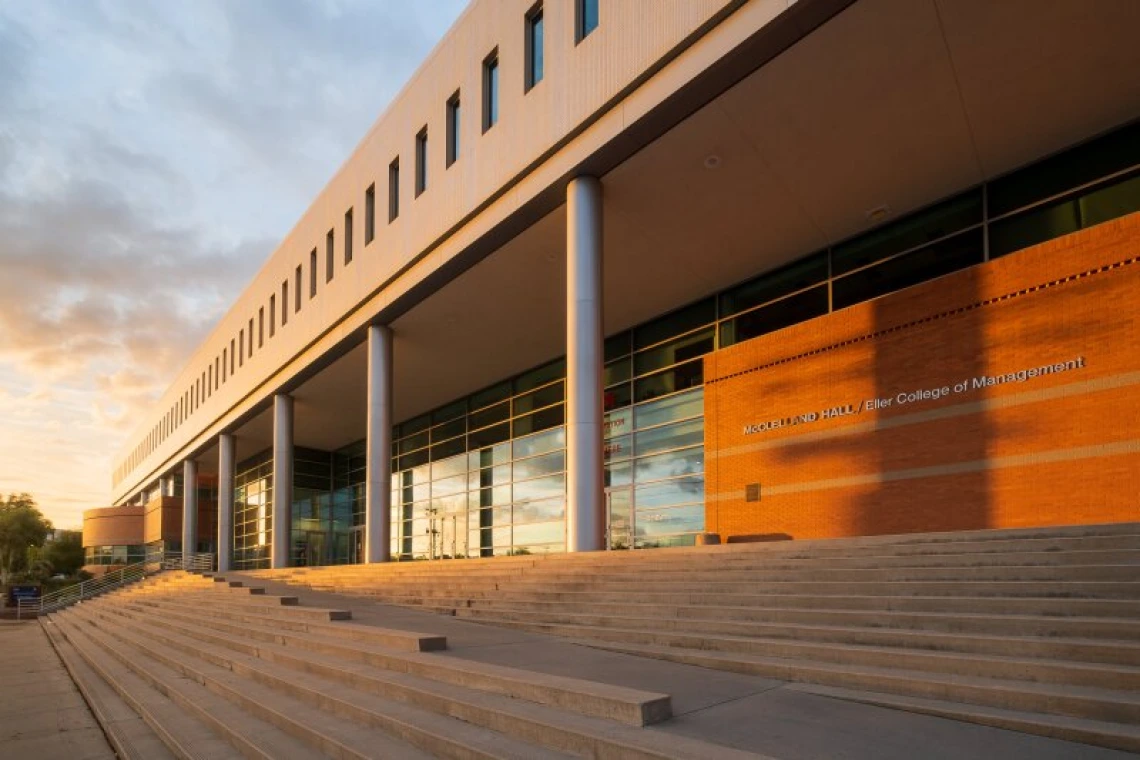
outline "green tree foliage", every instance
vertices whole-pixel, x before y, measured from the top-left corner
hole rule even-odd
[[[56,532],[54,540],[45,543],[42,550],[42,558],[50,564],[53,573],[72,576],[79,571],[85,562],[81,531],[65,531],[61,530]]]
[[[0,502],[0,582],[7,583],[12,574],[21,570],[26,561],[28,547],[42,547],[52,524],[42,514],[29,494],[10,494]]]

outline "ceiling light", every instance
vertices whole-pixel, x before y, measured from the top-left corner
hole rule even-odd
[[[706,169],[714,170],[720,167],[721,163],[721,159],[719,155],[711,154],[705,158],[703,164]]]
[[[866,212],[866,218],[872,222],[879,222],[886,218],[891,213],[888,205],[882,205],[871,209]]]

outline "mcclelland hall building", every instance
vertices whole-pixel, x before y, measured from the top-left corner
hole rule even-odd
[[[1140,501],[1140,2],[1119,0],[475,0],[454,25],[264,264],[114,459],[112,505],[84,516],[89,564],[125,563],[149,547],[216,552],[221,570],[663,547],[713,540],[794,539],[1136,520]]]

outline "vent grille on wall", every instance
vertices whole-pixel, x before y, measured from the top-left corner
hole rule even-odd
[[[761,499],[761,483],[755,483],[745,485],[745,502],[759,502]]]

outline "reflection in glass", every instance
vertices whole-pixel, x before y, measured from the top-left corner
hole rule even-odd
[[[704,477],[682,477],[676,479],[635,486],[634,491],[635,504],[638,510],[646,509],[700,502],[703,506],[704,492]]]

